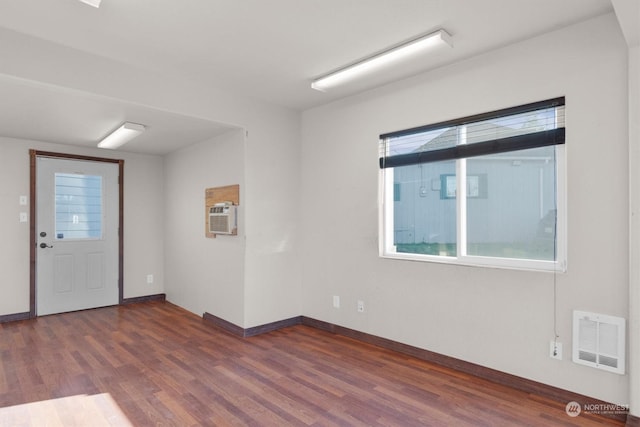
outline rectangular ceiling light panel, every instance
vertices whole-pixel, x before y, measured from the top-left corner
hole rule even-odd
[[[337,86],[350,80],[400,60],[413,56],[426,50],[441,46],[452,46],[451,37],[446,31],[442,30],[437,31],[394,47],[375,55],[314,80],[311,85],[312,88],[321,91],[325,91],[332,87]]]
[[[145,131],[145,126],[140,124],[126,122],[98,143],[98,148],[114,149],[120,147]]]
[[[101,0],[78,0],[81,1],[83,3],[87,4],[96,8],[99,8],[100,6]]]

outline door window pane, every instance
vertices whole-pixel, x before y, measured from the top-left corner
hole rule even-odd
[[[103,203],[103,188],[101,176],[61,173],[55,173],[55,220],[56,228],[55,235],[56,239],[102,239]]]

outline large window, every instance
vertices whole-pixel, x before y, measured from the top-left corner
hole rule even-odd
[[[381,186],[383,191],[381,255],[387,257],[512,268],[559,270],[565,269],[564,148],[565,137],[564,120],[564,97],[426,126],[380,135]]]

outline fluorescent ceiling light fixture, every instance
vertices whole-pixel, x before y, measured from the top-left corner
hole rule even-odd
[[[101,0],[78,0],[81,1],[83,3],[87,4],[96,8],[99,8],[100,6]]]
[[[98,148],[114,149],[119,147],[141,134],[146,129],[144,125],[126,122],[98,143]]]
[[[451,37],[445,30],[438,30],[438,31],[425,35],[393,47],[338,70],[316,79],[312,82],[311,87],[316,90],[323,91],[386,65],[390,64],[396,61],[407,58],[428,49],[434,48],[440,46],[448,46],[452,48]]]

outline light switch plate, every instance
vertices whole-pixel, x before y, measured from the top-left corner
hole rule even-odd
[[[334,295],[333,298],[333,307],[336,308],[340,308],[340,297],[336,295]]]

